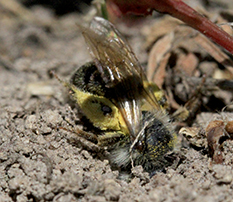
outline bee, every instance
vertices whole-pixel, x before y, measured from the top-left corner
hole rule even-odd
[[[162,92],[156,85],[149,82],[139,62],[135,56],[131,48],[124,38],[114,26],[108,21],[99,17],[95,17],[92,21],[89,27],[80,26],[83,35],[93,60],[93,61],[81,66],[72,76],[69,83],[64,83],[72,91],[72,97],[79,107],[82,113],[91,124],[94,129],[93,136],[97,145],[101,148],[105,148],[109,153],[108,158],[111,164],[123,171],[128,170],[133,166],[141,165],[145,171],[152,173],[163,170],[168,163],[164,157],[174,147],[176,136],[173,129],[173,125],[165,109],[167,104]]]

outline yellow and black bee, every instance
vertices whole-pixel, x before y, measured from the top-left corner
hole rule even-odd
[[[91,55],[93,58],[93,62],[89,62],[78,69],[71,78],[70,83],[64,84],[71,89],[73,98],[78,105],[83,114],[97,131],[94,135],[97,145],[102,148],[106,148],[109,153],[109,159],[111,164],[122,170],[130,170],[131,165],[142,165],[145,171],[152,173],[163,169],[167,164],[164,157],[167,152],[173,149],[176,136],[169,118],[164,109],[166,102],[159,88],[154,84],[149,83],[137,59],[126,41],[111,23],[104,19],[96,16],[92,21],[89,28],[84,27],[80,27]]]

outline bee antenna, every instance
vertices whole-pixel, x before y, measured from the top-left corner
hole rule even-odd
[[[72,85],[68,82],[67,82],[62,79],[56,74],[54,70],[52,70],[51,69],[50,74],[56,78],[63,86],[69,88],[67,89],[72,89]]]

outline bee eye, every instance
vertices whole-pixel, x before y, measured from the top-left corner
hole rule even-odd
[[[106,105],[102,105],[101,107],[101,111],[105,114],[104,115],[110,114],[112,111],[111,107],[110,107]]]

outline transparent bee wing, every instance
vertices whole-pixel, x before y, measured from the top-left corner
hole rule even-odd
[[[89,50],[93,58],[98,60],[98,66],[99,70],[103,77],[103,79],[109,87],[113,86],[119,82],[130,76],[140,77],[145,75],[140,67],[140,65],[131,49],[120,33],[116,29],[111,23],[104,19],[99,17],[95,17],[91,23],[90,28],[82,28],[83,35],[88,45]]]
[[[111,23],[104,19],[96,16],[91,23],[90,28],[80,26],[80,28],[88,46],[91,55],[107,87],[113,91],[113,101],[119,109],[124,119],[132,138],[134,140],[140,128],[141,114],[140,107],[142,98],[144,98],[159,110],[159,105],[153,93],[144,87],[144,83],[147,79],[139,63],[132,50],[124,38]]]

